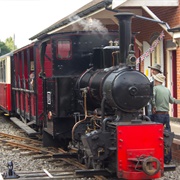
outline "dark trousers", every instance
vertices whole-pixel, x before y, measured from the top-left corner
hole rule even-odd
[[[171,132],[170,121],[170,119],[169,114],[152,114],[151,117],[150,117],[153,122],[163,123],[161,124],[165,125],[165,129],[170,132]]]
[[[170,132],[171,132],[170,121],[170,119],[169,114],[152,114],[150,117],[153,122],[161,123],[165,126],[165,130],[169,131]],[[164,162],[167,164],[169,164],[172,158],[171,147],[165,147],[164,152]]]

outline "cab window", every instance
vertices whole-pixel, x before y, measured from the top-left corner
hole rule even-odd
[[[65,60],[70,59],[72,53],[70,52],[72,52],[71,43],[69,40],[62,40],[58,41],[57,51],[57,55],[58,59]]]

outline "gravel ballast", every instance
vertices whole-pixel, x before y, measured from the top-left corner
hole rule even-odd
[[[7,162],[12,161],[14,165],[14,171],[36,171],[46,169],[49,171],[52,170],[60,169],[62,167],[64,170],[65,168],[69,169],[68,165],[62,161],[54,162],[50,161],[50,159],[33,159],[31,155],[27,155],[29,156],[23,154],[20,149],[18,149],[11,147],[7,146],[3,146],[3,144],[1,144],[0,153],[0,172],[2,173],[7,171]],[[2,132],[14,135],[28,137],[23,132],[10,121],[8,117],[0,116],[0,132]],[[170,163],[176,165],[176,171],[165,172],[163,177],[156,180],[180,180],[180,163],[174,160]]]

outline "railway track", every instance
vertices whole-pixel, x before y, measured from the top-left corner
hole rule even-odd
[[[78,174],[74,171],[77,170],[85,170],[86,172],[86,166],[78,162],[76,158],[67,158],[67,153],[69,157],[75,153],[70,153],[65,151],[59,148],[49,147],[51,148],[44,148],[42,144],[40,141],[24,137],[17,136],[15,135],[11,135],[6,133],[0,132],[0,142],[3,147],[8,147],[14,151],[16,150],[20,152],[23,156],[27,155],[31,155],[33,160],[34,159],[40,159],[45,158],[45,159],[49,158],[48,162],[52,161],[55,162],[63,161],[70,165],[75,167],[75,170],[67,170],[63,171],[62,169],[54,171],[46,171],[48,170],[44,169],[41,171],[18,171],[14,172],[20,177],[17,178],[21,180],[26,179],[33,179],[31,180],[40,179],[68,179],[81,178],[85,176],[85,173]],[[94,176],[94,179],[101,180],[106,178],[102,176]],[[88,178],[89,176],[93,177],[92,173],[87,173]],[[6,175],[7,175],[9,171],[7,169]],[[3,175],[0,179],[0,180],[3,179]]]
[[[12,151],[16,151],[16,150],[20,152],[22,156],[31,156],[33,160],[34,159],[46,159],[47,162],[57,162],[57,167],[62,166],[60,165],[59,165],[61,161],[65,162],[69,167],[72,166],[76,167],[72,170],[67,169],[65,170],[60,169],[52,171],[45,168],[42,168],[42,170],[34,171],[14,171],[21,177],[17,178],[21,180],[24,179],[31,179],[35,180],[36,179],[82,179],[82,177],[86,177],[86,173],[88,174],[87,177],[92,177],[89,179],[102,179],[109,179],[104,176],[96,175],[92,175],[90,171],[85,171],[87,170],[85,166],[79,163],[76,158],[69,158],[68,159],[67,154],[71,154],[59,148],[44,148],[41,141],[25,137],[15,135],[11,135],[6,133],[0,132],[0,140],[1,146],[6,147],[8,148],[6,149],[11,149]],[[180,124],[176,123],[174,125],[173,121],[171,124],[172,130],[178,138],[178,133],[179,133],[178,129],[180,129]],[[179,143],[179,139],[177,138],[176,137],[173,143]],[[82,175],[81,170],[85,172],[83,173]],[[73,150],[72,154],[76,152],[74,151]]]
[[[29,172],[30,171],[25,172],[27,171],[22,172],[24,171],[17,172],[19,171],[15,172],[19,175],[19,180],[34,180],[38,179],[36,180],[51,179],[60,180],[65,179],[63,180],[68,179],[66,180],[71,179],[82,179],[83,177],[84,176],[76,175],[75,176],[74,171],[66,171],[68,170],[64,171],[61,170],[57,171],[48,171],[45,169],[41,170],[43,171],[35,171]]]
[[[45,169],[41,170],[43,171],[31,171],[33,172],[25,171],[16,171],[16,174],[14,174],[18,176],[14,177],[19,179],[17,180],[36,180],[51,179],[60,180],[65,179],[63,180],[68,179],[76,179],[80,178],[79,179],[83,178],[83,176],[77,175],[72,170],[68,170],[64,171],[65,170],[48,171]],[[1,175],[0,180],[5,178],[3,176],[3,175]]]
[[[17,135],[12,135],[1,132],[0,133],[0,142],[7,146],[9,146],[22,149],[32,151],[35,153],[42,153],[52,155],[53,153],[53,151],[49,151],[45,148],[42,147],[42,143],[39,141],[24,137],[16,136]]]

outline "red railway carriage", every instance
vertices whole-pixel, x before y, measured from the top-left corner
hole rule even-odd
[[[38,128],[41,123],[42,115],[43,111],[42,90],[42,80],[38,78],[38,74],[40,70],[38,67],[40,62],[38,56],[39,58],[38,46],[38,42],[36,42],[28,45],[22,48],[15,51],[13,56],[13,60],[12,67],[14,69],[13,76],[13,82],[14,82],[12,86],[13,93],[15,97],[15,110],[16,112],[21,118],[23,120],[29,125],[33,125],[33,124],[37,126]]]
[[[11,62],[13,53],[12,52],[0,57],[0,108],[4,111],[9,114],[10,113],[13,111],[12,100],[11,82],[12,77],[11,76]]]

